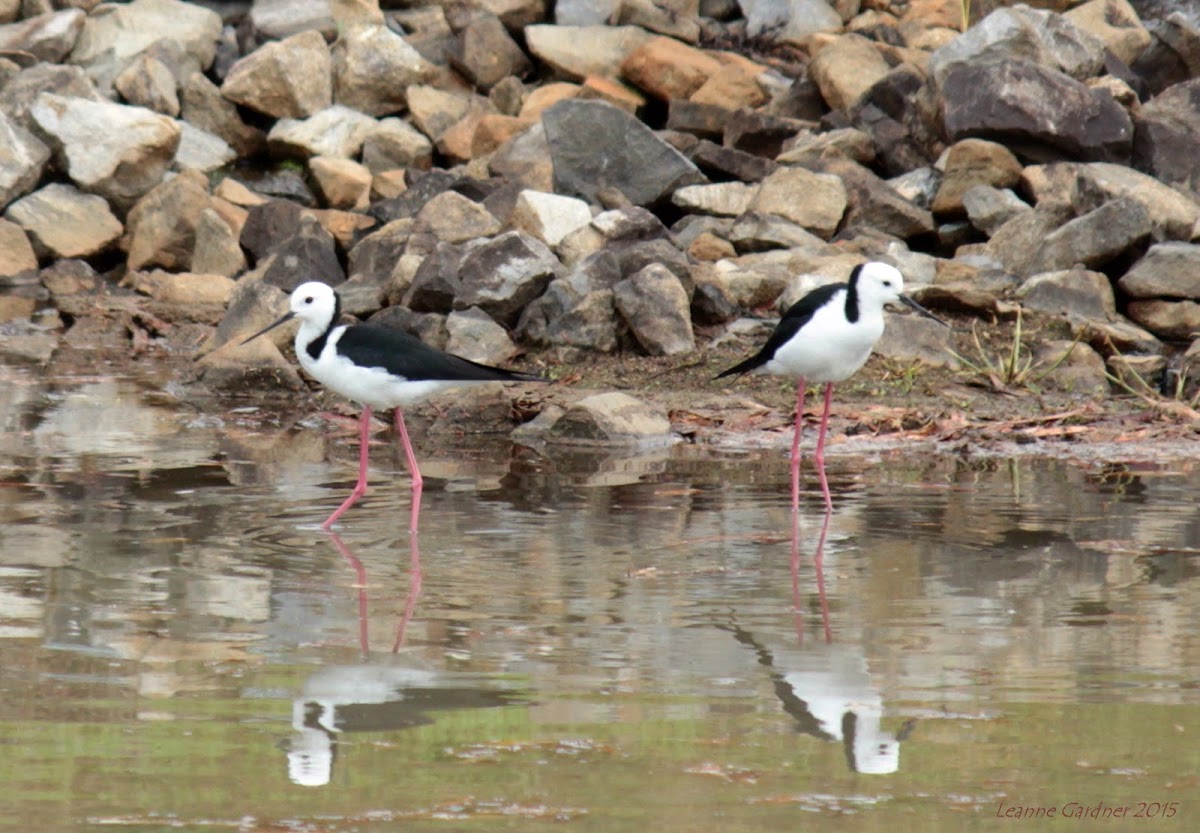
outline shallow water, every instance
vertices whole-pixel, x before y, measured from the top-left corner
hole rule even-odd
[[[298,428],[263,430],[259,414],[218,418],[183,410],[125,380],[75,378],[53,383],[5,369],[0,388],[0,828],[19,830],[373,830],[836,831],[993,829],[1004,812],[1125,814],[1143,823],[1192,830],[1200,818],[1200,727],[1200,533],[1195,465],[1129,467],[1030,459],[977,461],[899,453],[830,459],[835,505],[817,566],[824,516],[811,469],[793,536],[786,457],[777,450],[735,454],[683,446],[637,455],[531,450],[492,438],[469,443],[424,431],[414,436],[427,480],[417,539],[408,534],[409,485],[388,431],[377,434],[371,491],[332,536],[315,528],[349,491],[356,469],[352,426],[311,419]],[[1122,829],[1137,822],[1085,820],[1078,829]]]

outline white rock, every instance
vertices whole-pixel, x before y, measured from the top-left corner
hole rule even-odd
[[[268,135],[268,142],[272,149],[284,153],[300,154],[306,157],[323,156],[350,158],[358,154],[366,137],[378,129],[378,122],[374,119],[348,107],[334,105],[319,112],[307,119],[279,119]]]
[[[29,112],[38,127],[47,135],[56,154],[64,160],[68,176],[83,189],[101,195],[119,206],[127,206],[159,183],[174,158],[182,132],[175,120],[142,108],[42,93]]]
[[[593,217],[587,202],[576,198],[530,190],[523,190],[518,195],[510,220],[513,227],[525,231],[551,247],[555,246],[568,234],[590,223]]]
[[[18,197],[28,192],[36,186],[50,157],[50,149],[33,134],[0,111],[0,209]]]
[[[195,127],[184,121],[179,121],[182,132],[174,163],[175,170],[196,170],[207,173],[221,168],[235,160],[237,156],[236,151],[220,137]]]

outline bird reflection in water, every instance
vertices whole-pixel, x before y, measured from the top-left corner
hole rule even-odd
[[[310,675],[293,701],[292,725],[294,731],[287,749],[289,780],[300,786],[318,787],[331,783],[341,737],[351,733],[391,731],[431,724],[440,711],[489,708],[525,703],[521,693],[497,685],[483,677],[425,668],[400,654],[421,590],[420,552],[416,532],[410,533],[411,561],[409,589],[390,653],[371,657],[368,626],[367,570],[360,559],[336,533],[329,532],[332,543],[354,571],[359,621],[359,641],[364,660],[360,664],[327,666]]]
[[[882,728],[883,702],[878,687],[872,683],[866,656],[860,646],[833,643],[823,571],[824,553],[832,513],[825,513],[813,557],[814,568],[824,639],[805,645],[800,576],[801,549],[798,513],[793,513],[791,567],[796,640],[795,647],[768,637],[762,637],[734,622],[721,627],[754,652],[758,665],[767,670],[777,699],[785,712],[795,721],[797,730],[821,740],[842,743],[849,769],[862,774],[889,774],[899,770],[900,746],[915,726],[911,720],[894,734]]]

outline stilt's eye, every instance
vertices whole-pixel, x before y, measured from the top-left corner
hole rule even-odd
[[[311,296],[304,298],[304,302],[307,304],[311,304],[314,300],[312,296]]]

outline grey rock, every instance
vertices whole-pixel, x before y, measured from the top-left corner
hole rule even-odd
[[[333,93],[335,102],[372,116],[382,116],[401,111],[407,103],[406,92],[409,86],[426,82],[434,76],[435,68],[399,35],[382,25],[351,27],[342,33],[332,49]]]
[[[362,162],[373,174],[389,170],[414,168],[427,169],[433,164],[433,145],[427,137],[400,118],[386,118],[378,121],[377,126],[363,139],[362,152]]]
[[[68,258],[84,258],[103,252],[112,246],[122,234],[123,228],[103,198],[82,192],[69,184],[52,183],[13,202],[4,213],[5,218],[22,227],[28,235],[39,257]]]
[[[82,188],[102,196],[118,207],[127,207],[160,182],[175,156],[181,137],[181,129],[174,120],[145,109],[106,102],[98,102],[43,93],[29,112],[72,180]],[[96,125],[105,125],[104,131],[97,131]]]
[[[976,185],[966,191],[962,196],[962,205],[972,226],[986,235],[990,236],[1004,224],[1018,215],[1032,210],[1031,206],[1024,202],[1010,189],[1001,189],[986,185]]]
[[[254,30],[266,39],[285,39],[307,31],[314,30],[327,38],[336,34],[337,24],[334,15],[334,3],[323,0],[253,0],[249,14],[249,20]]]
[[[505,142],[493,152],[488,163],[488,172],[513,182],[521,187],[546,192],[553,191],[553,167],[550,156],[550,151],[543,125],[540,121],[530,128]]]
[[[617,284],[613,290],[616,308],[643,349],[651,355],[678,355],[692,351],[695,347],[695,339],[691,323],[689,295],[677,277],[662,265],[652,264]]]
[[[449,334],[446,323],[448,316],[426,312],[416,312],[400,305],[394,305],[386,308],[373,315],[368,319],[371,323],[394,328],[410,334],[436,349],[446,350],[449,340]]]
[[[31,191],[40,180],[50,158],[50,150],[41,140],[10,117],[0,111],[0,210],[17,198]]]
[[[529,59],[508,33],[498,16],[491,14],[477,14],[457,35],[455,45],[450,54],[450,64],[478,89],[486,92],[507,77],[522,77],[528,74],[533,68]]]
[[[1162,390],[1162,379],[1167,366],[1166,357],[1159,355],[1129,355],[1117,354],[1106,357],[1106,365],[1110,374],[1118,379],[1131,389],[1142,392],[1157,392]]]
[[[637,206],[653,205],[667,199],[676,188],[704,181],[704,177],[689,160],[658,137],[637,118],[609,104],[593,101],[563,100],[547,109],[542,118],[554,168],[555,192],[592,199],[604,188],[616,188]]]
[[[621,0],[559,0],[554,5],[554,21],[560,26],[602,26],[606,24],[621,4]]]
[[[888,315],[884,333],[872,352],[886,358],[907,363],[918,361],[934,367],[956,367],[958,362],[952,351],[952,330],[938,323],[916,315]]]
[[[948,75],[955,69],[965,65],[977,65],[1018,58],[1064,73],[1073,78],[1081,80],[1097,75],[1104,66],[1104,42],[1081,30],[1066,18],[1048,11],[1019,6],[998,9],[935,52],[929,58],[929,70],[936,83],[944,86]]]
[[[1048,235],[1038,248],[1029,269],[1031,273],[1055,271],[1070,268],[1078,264],[1091,268],[1107,263],[1147,240],[1153,229],[1149,216],[1142,204],[1130,198],[1121,198],[1105,204],[1094,210],[1065,224]]]
[[[694,288],[694,281],[691,274],[691,263],[686,253],[681,251],[665,238],[658,238],[649,240],[618,241],[610,245],[609,249],[617,258],[621,274],[625,277],[631,276],[652,264],[660,265],[674,275],[683,287],[689,299]]]
[[[1016,215],[997,229],[985,247],[986,254],[1001,263],[1007,272],[1023,277],[1033,274],[1038,271],[1052,271],[1053,269],[1036,269],[1033,263],[1039,252],[1045,238],[1070,219],[1071,211],[1067,205],[1038,205],[1033,211]],[[1075,266],[1073,262],[1061,268],[1068,268]]]
[[[291,201],[282,199],[274,199],[250,207],[239,237],[240,244],[250,255],[252,261],[256,263],[269,255],[279,246],[280,242],[290,236],[300,224],[304,211],[301,206]]]
[[[246,261],[233,230],[217,212],[210,208],[205,208],[201,213],[195,226],[194,237],[195,243],[191,258],[190,267],[195,272],[233,277],[241,273],[246,267]]]
[[[759,252],[775,249],[785,249],[822,247],[826,244],[822,239],[794,222],[780,217],[751,211],[743,215],[736,220],[726,237],[739,254]]]
[[[1105,361],[1089,344],[1077,341],[1056,340],[1038,344],[1033,355],[1033,376],[1038,387],[1077,395],[1106,396],[1110,391],[1110,385],[1107,378]]]
[[[1200,245],[1178,242],[1167,242],[1153,245],[1117,283],[1121,290],[1132,298],[1141,299],[1165,297],[1194,300],[1200,300]]]
[[[357,156],[368,136],[378,130],[378,121],[353,109],[340,105],[332,105],[305,119],[281,118],[268,133],[268,145],[273,153],[283,156],[298,156],[302,157],[323,156],[350,158]]]
[[[1105,274],[1084,269],[1071,269],[1064,271],[1036,274],[1023,283],[1016,293],[1026,308],[1051,315],[1070,315],[1106,320],[1116,315],[1115,297],[1111,283]]]
[[[747,21],[747,33],[752,36],[765,35],[788,43],[803,44],[811,35],[822,32],[839,32],[843,25],[842,19],[825,0],[739,0]]]
[[[839,177],[845,189],[847,205],[841,224],[843,229],[880,232],[903,239],[932,233],[935,227],[934,219],[931,213],[906,199],[869,169],[851,160],[833,158],[824,164],[820,170]]]
[[[221,138],[240,156],[254,156],[265,147],[265,136],[261,131],[246,124],[239,114],[235,105],[221,94],[220,89],[202,73],[197,72],[190,75],[182,85],[180,99],[180,111],[183,119],[196,128]]]
[[[403,255],[412,231],[412,220],[402,219],[384,225],[361,239],[351,248],[348,258],[348,273],[350,277],[363,276],[379,281],[383,281],[389,278]]]
[[[564,276],[551,281],[543,295],[528,305],[521,315],[516,330],[521,337],[539,345],[563,345],[611,353],[617,346],[617,320],[612,289],[621,278],[620,266],[612,252],[604,251],[583,260]]]
[[[124,100],[131,105],[143,107],[168,116],[174,117],[179,115],[180,109],[176,79],[167,65],[151,55],[144,53],[133,60],[114,80],[114,87]]]
[[[501,222],[482,205],[454,191],[446,191],[428,200],[416,215],[412,234],[432,234],[437,240],[452,243],[458,243],[477,238],[494,236],[501,231]]]
[[[459,266],[472,244],[457,244],[439,243],[423,260],[417,270],[410,285],[403,298],[403,305],[417,312],[448,313],[454,308],[454,302],[460,291],[462,284]]]
[[[547,432],[546,439],[551,442],[592,444],[597,443],[628,444],[665,443],[670,441],[670,423],[662,410],[626,394],[618,392],[608,392],[587,397],[569,407]]]
[[[289,293],[305,281],[318,280],[336,287],[345,280],[332,235],[313,218],[304,215],[295,233],[280,241],[272,250],[273,258],[262,278],[263,282],[276,286]]]
[[[973,137],[997,137],[1026,157],[1044,161],[1065,158],[1087,161],[1128,162],[1132,151],[1133,125],[1127,112],[1105,90],[1094,90],[1064,74],[1027,61],[1011,60],[1002,62],[957,64],[949,69],[942,84],[942,118],[946,134],[953,141]]]
[[[280,119],[302,119],[328,108],[332,102],[332,58],[324,38],[317,31],[306,31],[277,42],[269,42],[240,60],[232,66],[221,87],[222,94],[231,101]]]
[[[460,310],[478,306],[504,326],[514,326],[525,307],[542,294],[550,281],[563,271],[562,264],[543,243],[523,232],[516,231],[503,234],[468,251],[462,259],[460,266],[460,288],[454,298],[453,307]]]
[[[465,310],[451,312],[446,319],[446,327],[448,332],[447,351],[472,361],[495,365],[505,362],[519,352],[506,331],[481,309],[475,307]]]
[[[1195,152],[1195,136],[1200,127],[1200,78],[1194,78],[1169,88],[1141,107],[1135,116],[1136,136],[1133,162],[1137,168],[1165,184],[1177,187],[1195,196],[1200,193],[1200,160]]]

